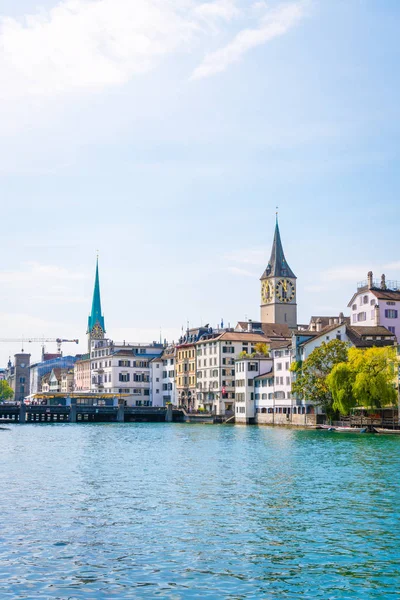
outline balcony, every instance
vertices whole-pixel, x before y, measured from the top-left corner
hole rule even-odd
[[[400,291],[400,281],[393,280],[389,280],[385,282],[387,291]],[[362,291],[368,291],[368,282],[369,281],[365,280],[357,283],[357,291],[361,292]],[[373,288],[381,289],[381,280],[373,279],[372,284]]]

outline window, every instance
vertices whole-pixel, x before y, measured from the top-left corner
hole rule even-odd
[[[353,304],[352,306],[352,310],[354,311],[357,310],[357,304]]]
[[[391,301],[387,301],[386,304],[389,305],[395,306],[395,302]]]
[[[360,312],[359,314],[358,312],[357,318],[358,322],[366,321],[366,312]]]
[[[277,369],[278,371],[282,370],[282,363],[277,363]]]
[[[393,326],[389,326],[388,329],[391,333],[395,334],[395,327]]]
[[[286,362],[285,365],[285,369],[288,370],[289,370],[289,362]]]
[[[121,367],[130,367],[130,361],[128,360],[121,360],[119,361],[118,362],[118,366]]]
[[[25,384],[25,377],[20,377],[19,380],[19,382],[23,384],[24,382]]]
[[[385,317],[388,318],[392,318],[397,319],[398,317],[398,311],[393,309],[386,309],[385,312]]]
[[[366,295],[364,295],[363,299],[363,303],[366,304],[368,304],[368,296]]]
[[[128,382],[130,381],[130,377],[129,373],[120,373],[119,376],[119,381],[124,382]]]
[[[370,304],[372,306],[374,306],[376,302],[376,300],[375,299],[371,299]]]

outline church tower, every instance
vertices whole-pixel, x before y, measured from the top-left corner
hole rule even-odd
[[[97,258],[94,290],[91,313],[88,319],[88,327],[87,331],[89,352],[90,352],[91,340],[97,340],[104,339],[106,333],[105,328],[104,318],[102,315],[101,309],[100,288],[99,279],[98,258]]]
[[[277,217],[271,256],[268,265],[261,278],[261,323],[285,324],[292,328],[297,328],[296,277],[286,261],[281,240]]]

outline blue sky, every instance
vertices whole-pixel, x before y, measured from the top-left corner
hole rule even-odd
[[[275,206],[279,205],[281,232],[287,260],[298,277],[299,321],[308,321],[310,315],[344,312],[358,280],[365,279],[368,269],[400,281],[400,258],[398,248],[400,206],[399,131],[399,48],[400,6],[397,0],[307,0],[251,2],[242,0],[45,0],[0,0],[0,180],[2,221],[0,283],[0,337],[38,336],[84,338],[92,291],[96,253],[99,249],[102,298],[108,333],[115,340],[149,341],[160,336],[176,339],[183,324],[230,322],[259,316],[259,279],[268,261],[274,228]],[[0,365],[21,345],[1,343]],[[41,348],[33,346],[30,350],[36,358]]]

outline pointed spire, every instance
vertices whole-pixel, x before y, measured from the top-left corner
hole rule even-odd
[[[276,214],[276,220],[275,231],[271,255],[268,265],[261,279],[269,277],[283,277],[296,278],[293,272],[288,265],[284,253],[280,233],[278,219],[278,211]]]
[[[88,320],[88,332],[89,334],[92,330],[97,323],[105,333],[104,317],[102,316],[101,307],[100,289],[99,276],[98,259],[97,255],[96,266],[95,283],[94,288],[91,313]]]

